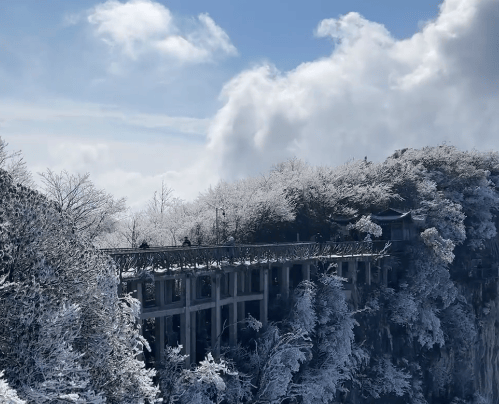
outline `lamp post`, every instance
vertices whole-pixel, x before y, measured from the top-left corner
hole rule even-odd
[[[216,242],[217,246],[219,243],[219,229],[218,214],[218,210],[221,209],[222,211],[223,216],[225,216],[225,212],[223,208],[216,207]]]
[[[218,217],[218,209],[220,208],[216,207],[216,245],[220,244],[219,243],[219,234]]]

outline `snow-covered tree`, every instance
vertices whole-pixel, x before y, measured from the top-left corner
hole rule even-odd
[[[372,222],[370,215],[365,216],[363,215],[356,223],[348,225],[347,228],[348,230],[353,229],[357,230],[362,233],[366,233],[368,236],[372,235],[375,237],[380,237],[382,234],[382,230],[381,226],[377,225],[378,224]]]
[[[250,355],[250,363],[253,370],[254,379],[253,384],[258,387],[255,395],[257,402],[280,403],[286,399],[293,399],[301,395],[301,391],[298,390],[296,385],[293,381],[293,377],[300,369],[301,364],[305,362],[308,358],[308,353],[312,345],[306,332],[299,329],[284,333],[275,325],[270,325],[257,346],[257,349]]]
[[[351,380],[352,376],[360,366],[368,360],[368,353],[356,346],[353,329],[356,323],[352,313],[348,309],[342,290],[342,279],[334,275],[324,273],[319,278],[313,307],[316,313],[317,323],[312,335],[313,346],[312,351],[312,358],[300,375],[300,381],[299,390],[304,403],[329,403],[335,398],[338,391],[343,389],[344,382]]]
[[[55,202],[60,212],[66,214],[80,234],[84,234],[91,240],[104,233],[108,233],[113,231],[118,218],[126,209],[124,198],[117,200],[103,190],[97,189],[90,179],[89,173],[83,174],[71,174],[64,170],[58,174],[47,168],[46,172],[40,173],[41,178],[43,185],[43,190],[47,197]]]
[[[410,373],[394,366],[389,357],[383,357],[373,360],[374,364],[371,369],[376,375],[367,381],[369,382],[364,383],[363,387],[373,398],[377,399],[385,395],[392,394],[400,397],[406,395],[410,389],[410,381],[412,377]]]
[[[0,137],[0,169],[4,169],[11,175],[14,182],[20,184],[24,186],[34,187],[34,183],[32,174],[27,168],[27,166],[21,151],[8,152],[8,143]]]
[[[182,369],[186,356],[180,354],[181,346],[173,348],[167,347],[159,372],[160,385],[163,396],[163,402],[167,404],[179,403],[184,404],[219,404],[223,402],[230,404],[238,404],[251,396],[251,386],[248,379],[235,370],[232,365],[223,358],[217,361],[213,357],[211,353],[207,354],[205,359],[192,369]]]
[[[152,383],[153,371],[147,371],[136,357],[142,350],[142,342],[136,324],[136,314],[129,305],[134,299],[119,300],[117,290],[119,279],[111,259],[99,252],[75,231],[70,217],[60,213],[58,206],[37,192],[12,182],[11,177],[4,171],[0,171],[0,314],[2,318],[0,325],[0,368],[4,369],[6,379],[11,386],[15,386],[21,398],[33,403],[64,402],[70,399],[83,403],[124,403],[155,402],[159,390]]]
[[[18,397],[17,392],[9,386],[7,382],[3,379],[4,371],[0,371],[0,402],[7,404],[26,404],[26,401],[22,400]]]

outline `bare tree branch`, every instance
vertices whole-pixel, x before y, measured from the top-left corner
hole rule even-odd
[[[125,198],[115,200],[112,195],[108,194],[104,191],[96,188],[89,178],[89,173],[81,174],[70,174],[66,171],[62,171],[59,175],[48,168],[47,171],[39,174],[43,183],[43,189],[46,195],[51,199],[56,202],[61,212],[69,215],[78,231],[83,232],[92,240],[100,234],[113,231],[117,220],[117,216],[126,211]]]
[[[29,187],[34,188],[35,185],[32,176],[31,172],[28,171],[26,164],[22,155],[21,151],[8,152],[7,149],[8,143],[6,142],[0,137],[0,167],[6,170],[12,177],[14,182]]]

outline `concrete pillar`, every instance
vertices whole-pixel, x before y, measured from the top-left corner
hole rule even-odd
[[[215,307],[211,309],[211,343],[213,352],[212,353],[213,357],[218,359],[220,352],[220,345],[219,336],[221,339],[221,317],[220,294],[220,274],[216,274],[212,280],[212,299],[215,303]]]
[[[163,359],[164,349],[166,341],[165,340],[166,326],[165,321],[165,317],[155,317],[155,360],[158,365]],[[165,304],[165,280],[155,281],[155,299],[157,307],[163,307]]]
[[[280,290],[281,295],[284,300],[288,300],[289,298],[289,277],[290,267],[288,263],[282,265],[281,269]]]
[[[190,355],[185,361],[186,367],[189,367],[191,362],[190,353],[191,355],[191,317],[190,309],[191,299],[191,285],[190,278],[186,276],[182,280],[184,285],[185,306],[184,304],[185,310],[180,316],[181,336],[181,343],[183,347],[183,355]]]
[[[351,277],[352,284],[356,283],[357,275],[357,261],[353,259],[352,259],[348,261],[348,275],[350,279]]]
[[[141,311],[142,313],[143,305],[143,304],[142,283],[140,282],[135,282],[135,287],[134,291],[135,297],[139,300],[141,305],[140,306]],[[143,335],[143,320],[139,319],[137,321],[139,328],[139,332],[142,337]],[[143,353],[142,353],[137,356],[137,359],[143,361],[144,357]]]
[[[229,303],[229,342],[230,346],[237,346],[237,323],[238,319],[237,310],[237,302]],[[229,293],[232,298],[237,298],[237,285],[238,285],[237,281],[238,275],[235,270],[229,274]]]
[[[190,343],[190,362],[191,364],[196,363],[196,359],[197,331],[197,312],[193,310],[190,314],[190,324],[191,328]]]
[[[173,299],[174,286],[175,280],[166,280],[165,283],[165,304],[169,304],[172,303]]]
[[[197,299],[198,295],[197,294],[197,284],[198,278],[195,276],[194,275],[191,279],[191,298],[193,301]]]
[[[155,282],[155,300],[156,306],[161,307],[163,307],[165,303],[165,283],[167,283],[163,280],[160,280]]]
[[[340,277],[342,277],[342,261],[337,261],[337,275]]]
[[[239,273],[237,279],[238,290],[242,295],[245,291],[245,277],[244,273]]]
[[[348,265],[349,271],[349,275],[351,278],[351,299],[353,304],[354,310],[357,310],[358,306],[359,299],[357,285],[357,279],[358,261],[355,259],[350,259]]]
[[[263,267],[260,271],[260,292],[263,293],[263,298],[260,302],[260,321],[263,325],[263,329],[266,329],[267,325],[268,315],[268,311],[269,289],[269,269]]]
[[[371,285],[371,263],[370,261],[366,261],[365,263],[366,271],[366,281],[367,285]]]
[[[310,281],[310,263],[306,263],[302,264],[302,277],[304,281]]]
[[[196,318],[197,312],[195,311],[190,312],[191,318],[190,324],[191,326],[191,348],[190,352],[191,358],[191,364],[196,362],[196,354],[197,332],[197,323]],[[193,276],[191,279],[191,299],[193,300],[197,299],[197,291],[198,277]]]
[[[245,290],[247,293],[251,293],[252,291],[252,271],[251,269],[247,269],[245,275]]]
[[[164,350],[166,341],[165,342],[166,326],[166,317],[156,317],[155,320],[155,360],[158,365],[163,359]]]
[[[239,289],[242,295],[243,294],[247,292],[245,279],[246,279],[245,273],[239,273],[238,276]],[[239,302],[237,305],[237,309],[238,311],[237,316],[240,322],[242,320],[246,317],[245,306],[245,302]],[[245,326],[243,323],[239,323],[238,326],[239,330]]]
[[[140,301],[141,305],[142,308],[143,306],[143,290],[142,283],[137,281],[136,284],[136,298]]]
[[[165,305],[171,304],[173,300],[173,296],[174,286],[175,280],[165,280]],[[166,326],[165,324],[166,332],[168,336],[168,344],[171,345],[177,341],[173,341],[173,316],[169,316],[165,318]]]

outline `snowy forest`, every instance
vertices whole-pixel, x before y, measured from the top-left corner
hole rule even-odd
[[[499,404],[499,305],[497,271],[499,249],[497,232],[499,207],[499,152],[462,151],[450,145],[399,150],[380,163],[357,159],[340,166],[312,166],[296,158],[275,165],[268,173],[232,182],[221,181],[189,203],[174,197],[174,191],[163,182],[142,212],[127,210],[126,202],[96,188],[87,174],[41,172],[38,189],[19,151],[12,153],[0,138],[0,312],[0,403],[177,403],[188,404],[283,403],[408,403]],[[355,311],[348,305],[342,292],[344,281],[333,266],[324,268],[315,281],[304,281],[296,288],[287,312],[264,330],[256,319],[247,318],[247,333],[237,348],[225,347],[219,360],[209,354],[196,366],[184,370],[184,358],[179,347],[168,347],[158,368],[149,368],[137,357],[150,347],[137,328],[140,303],[130,295],[118,296],[119,280],[115,264],[100,248],[139,247],[144,241],[150,246],[180,245],[186,235],[194,245],[211,245],[233,237],[236,243],[277,242],[307,240],[319,231],[327,240],[335,238],[331,217],[363,217],[356,227],[373,240],[381,235],[376,226],[366,226],[370,214],[390,208],[409,211],[424,224],[402,260],[393,258],[390,266],[398,281],[365,291]],[[472,282],[467,275],[467,261],[479,259],[489,263],[497,276]]]

